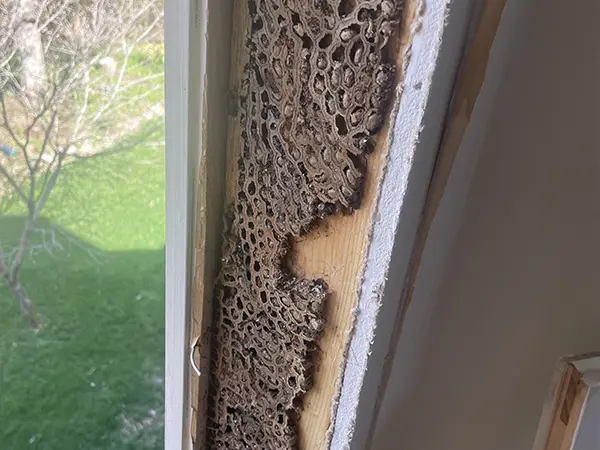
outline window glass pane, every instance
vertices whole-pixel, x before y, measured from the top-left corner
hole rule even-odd
[[[163,445],[164,399],[164,295],[165,179],[163,71],[163,0],[8,0],[0,3],[0,449],[161,449]]]

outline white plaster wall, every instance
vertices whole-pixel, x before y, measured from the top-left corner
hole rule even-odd
[[[600,388],[596,387],[591,388],[586,401],[585,411],[580,423],[576,438],[574,443],[573,450],[592,450],[600,448],[600,428],[598,425],[598,419],[600,416]]]
[[[490,96],[493,106],[483,143],[467,136],[457,162],[464,164],[464,177],[453,175],[428,244],[413,303],[407,317],[408,325],[400,340],[392,374],[376,430],[373,449],[442,450],[530,450],[555,363],[560,355],[600,349],[600,26],[600,3],[596,0],[509,0],[506,13],[512,17],[510,56],[504,59],[501,82],[496,96]],[[468,161],[475,161],[481,151],[462,216],[455,217],[465,201],[460,189],[469,181]],[[435,253],[445,246],[452,250],[447,256]],[[462,223],[455,241],[452,229]],[[447,258],[444,270],[435,262]],[[476,114],[486,114],[479,104]],[[469,136],[477,131],[470,127]]]

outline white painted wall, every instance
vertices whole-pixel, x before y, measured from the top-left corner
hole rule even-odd
[[[598,425],[598,419],[600,416],[600,388],[596,387],[591,388],[586,401],[585,409],[574,444],[573,450],[594,450],[600,448],[600,428]]]
[[[489,104],[493,105],[489,122],[470,127],[428,244],[415,295],[396,354],[393,371],[377,426],[373,449],[442,450],[530,450],[555,363],[561,355],[600,349],[600,26],[600,3],[596,0],[509,0],[501,29],[503,49],[496,49],[491,83],[486,82],[485,104],[478,103],[474,117],[485,117]],[[479,151],[480,155],[463,211],[465,188]],[[453,231],[462,223],[455,240]]]

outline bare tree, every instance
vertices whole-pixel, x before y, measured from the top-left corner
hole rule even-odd
[[[151,89],[140,94],[134,87],[150,79],[162,76],[162,72],[135,79],[128,74],[129,59],[135,47],[161,33],[162,17],[162,0],[10,0],[0,3],[0,148],[5,154],[0,153],[0,200],[22,202],[26,210],[26,216],[18,244],[10,252],[0,246],[0,278],[14,295],[21,310],[34,329],[42,326],[33,303],[20,281],[20,274],[32,232],[66,164],[95,156],[120,136],[118,113],[129,108],[150,94]]]
[[[17,17],[15,25],[15,34],[17,46],[17,51],[20,58],[22,69],[22,84],[25,91],[34,97],[41,95],[44,84],[45,74],[44,54],[43,50],[41,32],[36,23],[36,11],[39,9],[38,4],[38,0],[18,0],[18,6],[16,9]]]

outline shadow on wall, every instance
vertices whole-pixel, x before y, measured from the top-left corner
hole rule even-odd
[[[600,132],[600,27],[600,4],[595,0],[578,0],[569,4],[567,19],[562,1],[508,0],[507,12],[521,14],[515,43],[494,108],[482,153],[471,187],[460,231],[439,292],[430,298],[424,295],[425,287],[417,285],[411,311],[422,302],[430,302],[431,313],[412,328],[429,329],[416,344],[412,336],[402,335],[400,346],[419,346],[419,354],[404,358],[397,354],[377,429],[373,449],[432,450],[480,450],[531,449],[555,363],[561,355],[600,350]],[[407,365],[414,365],[414,378],[409,381],[399,375]],[[409,311],[407,321],[416,316]]]
[[[112,252],[100,251],[62,228],[42,219],[36,226],[41,230],[33,234],[27,261],[22,270],[22,281],[43,318],[44,328],[36,335],[27,327],[10,292],[0,285],[0,440],[2,448],[23,449],[36,442],[44,448],[129,448],[134,449],[161,448],[163,423],[164,369],[164,253],[161,249]],[[8,249],[17,239],[24,218],[3,216],[0,220],[0,243]]]

